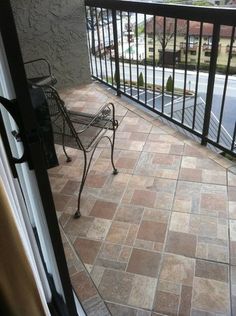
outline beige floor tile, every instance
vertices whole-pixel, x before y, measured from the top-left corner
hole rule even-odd
[[[139,275],[135,275],[134,277],[132,289],[129,297],[128,304],[141,308],[152,309],[153,301],[156,287],[157,279]]]
[[[72,285],[79,297],[81,301],[84,301],[96,295],[97,293],[96,289],[86,273],[85,274],[84,270],[73,275],[71,278]]]
[[[117,182],[113,182],[110,186],[109,184],[103,187],[99,194],[99,198],[102,199],[113,202],[118,203],[120,202],[123,196],[124,192],[126,188],[126,184],[125,183]]]
[[[143,220],[140,225],[139,232],[138,230],[137,238],[140,239],[144,240],[157,242],[162,243],[164,243],[166,233],[167,225],[163,223],[148,221]]]
[[[75,249],[83,262],[87,264],[93,264],[98,253],[101,247],[101,242],[97,241],[79,238],[77,238],[73,244]]]
[[[236,187],[232,186],[229,186],[228,189],[228,193],[229,201],[236,201]]]
[[[231,292],[232,308],[232,316],[235,316],[236,314],[236,266],[231,266],[230,269],[231,288]]]
[[[146,207],[150,207],[151,208],[155,206],[156,198],[156,194],[154,191],[140,190],[134,190],[133,195],[131,200],[131,204],[138,205]]]
[[[160,280],[168,281],[173,283],[180,284],[188,286],[192,286],[193,281],[195,264],[195,260],[193,259],[181,256],[169,254],[165,254],[163,258],[161,270],[160,275]]]
[[[228,171],[228,185],[231,186],[236,186],[236,174],[232,173],[233,172]]]
[[[119,254],[118,261],[122,262],[126,262],[126,263],[128,262],[132,251],[132,247],[126,246],[122,246],[121,250]]]
[[[87,238],[98,240],[104,240],[108,232],[111,225],[111,221],[109,220],[97,218],[95,218],[91,226],[88,231],[87,236]]]
[[[186,144],[185,143],[184,154],[184,155],[188,156],[199,157],[203,157],[205,156],[201,149],[197,146],[193,146]]]
[[[181,168],[180,172],[179,179],[187,181],[200,182],[202,181],[202,170],[194,168]]]
[[[228,224],[227,220],[203,215],[173,212],[171,217],[167,242],[166,249],[171,252],[176,252],[180,254],[185,254],[189,253],[190,256],[222,262],[229,262],[229,251],[228,228]],[[193,253],[194,249],[196,249],[195,256]],[[186,240],[188,235],[189,235],[188,243]],[[187,243],[185,248],[185,241]]]
[[[232,241],[236,241],[236,221],[234,220],[230,220],[230,240]]]
[[[127,304],[130,293],[131,292],[134,275],[128,274],[124,272],[105,269],[99,286],[98,289],[104,299],[113,302]]]
[[[136,166],[135,170],[135,174],[140,175],[147,176],[153,176],[157,177],[177,179],[180,165],[181,157],[176,155],[161,154],[149,152],[142,152],[142,153]]]
[[[152,186],[154,182],[154,177],[148,176],[136,175],[132,175],[132,176],[129,181],[128,186],[129,184],[129,188],[139,188],[146,189]]]
[[[75,238],[79,236],[84,237],[86,236],[89,230],[93,223],[94,219],[90,217],[82,216],[79,220],[75,220],[75,219],[71,217],[71,218],[67,223],[65,226],[64,230],[67,235],[67,236],[71,237],[75,237]]]
[[[226,283],[204,278],[194,277],[193,295],[192,302],[192,307],[200,310],[204,310],[208,312],[219,313],[226,315],[230,315],[229,296],[229,285]]]
[[[52,174],[50,177],[50,185],[53,193],[54,192],[61,192],[62,188],[65,186],[68,181],[67,179],[62,176],[58,177],[54,177]]]
[[[191,309],[192,291],[192,287],[183,285],[181,291],[180,301],[179,306],[179,315],[187,316],[191,314]]]
[[[64,211],[66,206],[70,200],[72,196],[68,195],[64,195],[59,193],[54,193],[53,196],[55,207],[56,211],[58,212],[62,212]]]
[[[226,171],[222,171],[208,170],[203,170],[202,175],[202,182],[206,183],[210,183],[217,184],[226,185]]]
[[[129,262],[127,269],[127,271],[132,273],[139,274],[151,277],[157,277],[157,276],[159,269],[161,257],[161,254],[155,252],[144,250],[133,248],[133,249]]]
[[[231,264],[236,265],[236,220],[230,220],[230,248],[231,258],[230,258],[231,260]]]
[[[165,210],[158,209],[154,208],[155,209],[146,208],[144,209],[143,220],[167,224],[169,220],[171,213],[169,211]]]
[[[126,245],[133,246],[136,238],[139,227],[139,225],[135,224],[131,224],[126,238],[125,243]]]
[[[161,314],[162,315],[171,315],[173,316],[178,314],[179,299],[180,299],[178,295],[171,293],[159,291],[157,291],[154,305],[153,310]]]
[[[115,217],[115,220],[129,223],[139,224],[141,220],[144,210],[145,209],[141,206],[135,206],[125,205],[121,205],[117,210]]]
[[[209,184],[205,184],[194,182],[182,181],[178,181],[174,202],[173,208],[175,211],[209,215],[216,217],[227,218],[228,214],[227,191],[227,187],[222,185]]]
[[[146,142],[143,148],[143,151],[146,152],[160,153],[167,154],[169,153],[171,148],[171,144],[167,144],[163,142]]]
[[[130,228],[130,224],[116,221],[114,221],[111,225],[111,226],[106,237],[106,241],[108,241],[114,243],[122,244],[124,243],[126,239]]]
[[[236,202],[234,201],[230,202],[232,201],[229,201],[229,218],[234,219],[236,219]]]
[[[188,214],[173,212],[171,216],[170,227],[169,229],[172,231],[184,233],[189,233],[190,215],[191,214]]]
[[[195,235],[186,233],[177,232],[173,231],[169,231],[166,244],[165,251],[171,253],[182,255],[189,257],[195,257],[197,244],[197,238]]]
[[[90,213],[90,216],[98,217],[106,219],[112,219],[115,213],[117,206],[117,204],[115,203],[102,200],[97,200],[94,205]]]

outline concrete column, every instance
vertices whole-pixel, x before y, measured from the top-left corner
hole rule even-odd
[[[25,61],[42,57],[48,59],[53,67],[53,72],[58,81],[57,87],[71,87],[90,82],[90,74],[87,43],[85,17],[84,0],[11,0],[12,5],[19,38],[24,60]]]

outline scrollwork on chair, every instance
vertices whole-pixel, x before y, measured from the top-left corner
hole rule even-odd
[[[113,169],[113,175],[119,173],[115,167],[113,157],[114,153],[115,133],[118,126],[118,122],[115,118],[115,108],[113,103],[104,104],[95,114],[90,114],[82,112],[68,111],[64,102],[60,97],[56,89],[51,86],[43,86],[42,88],[46,97],[49,109],[53,130],[55,143],[63,145],[62,146],[68,162],[72,160],[66,152],[66,147],[76,148],[83,151],[84,163],[83,171],[80,188],[78,196],[78,205],[74,217],[77,218],[81,216],[80,211],[80,204],[82,191],[86,180],[94,153],[101,140],[105,138],[108,139],[111,145],[111,162]],[[108,130],[112,131],[112,135],[110,136],[105,133]],[[90,153],[90,157],[88,159],[88,153]]]

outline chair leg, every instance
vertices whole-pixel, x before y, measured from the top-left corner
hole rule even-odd
[[[98,142],[94,148],[91,154],[88,165],[87,164],[87,158],[86,151],[83,151],[84,155],[84,164],[83,173],[81,181],[80,190],[79,189],[78,199],[77,210],[74,215],[74,217],[75,219],[81,217],[80,208],[81,196],[86,179],[88,172],[89,171],[93,156],[99,142]],[[115,166],[114,161],[114,153],[115,135],[115,128],[113,131],[112,141],[110,137],[106,136],[105,137],[109,139],[111,146],[111,161],[113,169],[113,173],[114,175],[118,174],[118,171]]]
[[[70,157],[68,155],[65,148],[64,133],[65,135],[65,123],[63,120],[63,126],[62,141],[62,145],[64,153],[67,159],[66,158],[66,162],[71,162],[72,161]]]
[[[68,155],[66,151],[64,144],[63,146],[63,150],[66,157],[66,162],[71,162],[72,160]]]
[[[84,154],[84,166],[83,173],[81,181],[80,190],[79,189],[78,199],[77,210],[74,215],[74,218],[79,218],[81,216],[80,209],[81,196],[83,189],[90,167],[94,153],[97,147],[98,143],[97,144],[94,148],[91,154],[88,165],[87,162],[87,156],[85,151],[83,152]]]
[[[115,136],[115,130],[113,130],[113,134],[112,141],[110,139],[111,147],[111,161],[113,169],[113,173],[114,175],[118,174],[118,171],[115,166],[114,161],[114,152]]]
[[[77,206],[77,210],[74,215],[74,217],[75,219],[81,217],[80,208],[81,195],[82,193],[86,178],[87,174],[87,156],[85,151],[84,154],[84,163],[83,174],[82,176],[80,188],[78,196]]]

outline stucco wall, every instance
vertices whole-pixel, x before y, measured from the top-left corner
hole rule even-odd
[[[80,84],[90,82],[90,74],[88,58],[88,52],[86,36],[85,21],[85,13],[83,0],[11,0],[14,13],[19,38],[24,60],[28,60],[43,57],[49,60],[53,67],[53,72],[58,80],[57,87],[70,87]]]

